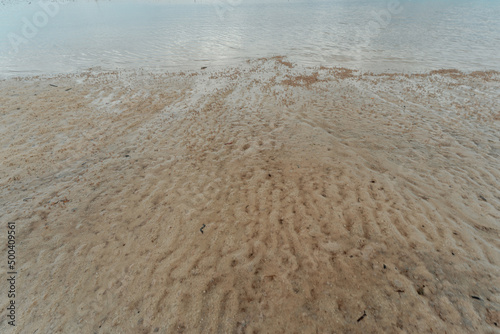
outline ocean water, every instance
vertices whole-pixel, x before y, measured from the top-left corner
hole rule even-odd
[[[135,68],[139,67],[161,71],[240,63],[246,59],[280,55],[287,56],[291,61],[307,66],[340,66],[370,71],[420,72],[443,68],[455,68],[465,71],[500,69],[500,0],[346,0],[258,3],[247,0],[222,0],[175,3],[159,0],[124,0],[26,1],[2,0],[0,4],[0,77],[73,72],[93,67],[105,69]]]

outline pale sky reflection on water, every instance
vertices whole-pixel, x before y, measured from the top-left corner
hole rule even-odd
[[[71,72],[97,66],[106,69],[143,67],[154,70],[169,70],[212,65],[236,64],[245,59],[278,55],[288,56],[292,61],[305,65],[343,66],[365,70],[418,72],[441,68],[457,68],[465,71],[495,69],[500,69],[500,1],[433,1],[427,0],[397,1],[397,10],[389,10],[396,2],[376,0],[337,0],[262,4],[243,0],[223,1],[218,4],[173,4],[163,1],[94,1],[78,0],[60,5],[57,11],[44,10],[37,1],[12,3],[0,6],[0,77],[30,74]]]

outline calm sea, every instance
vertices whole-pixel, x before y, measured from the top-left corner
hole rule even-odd
[[[293,61],[308,66],[313,65],[340,66],[375,71],[391,71],[418,72],[441,68],[456,68],[466,71],[495,69],[500,71],[500,1],[492,0],[346,0],[258,3],[247,0],[214,0],[211,4],[201,0],[179,4],[158,0],[97,1],[79,0],[69,2],[0,0],[0,77],[23,75],[72,72],[93,67],[108,69],[141,67],[152,70],[170,70],[239,63],[250,58],[284,55]]]

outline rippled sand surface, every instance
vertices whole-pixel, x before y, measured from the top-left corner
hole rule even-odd
[[[387,74],[373,75],[332,68],[303,69],[279,58],[256,60],[237,67],[169,74],[150,74],[139,70],[105,73],[90,71],[77,75],[0,81],[0,160],[1,225],[16,221],[18,261],[18,333],[497,333],[500,325],[500,73],[491,72],[462,73],[448,70],[419,75]],[[0,332],[13,332],[6,320],[6,299],[1,299]],[[2,226],[0,254],[6,254],[6,231]],[[7,291],[7,280],[1,279],[0,291]]]

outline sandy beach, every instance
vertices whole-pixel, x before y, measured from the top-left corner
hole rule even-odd
[[[0,217],[0,295],[0,333],[480,333],[500,333],[500,73],[445,70],[421,74],[371,74],[340,68],[303,68],[279,57],[249,61],[239,66],[172,73],[150,73],[142,69],[113,72],[89,70],[79,74],[0,80]],[[8,325],[7,222],[16,223],[16,327]]]

